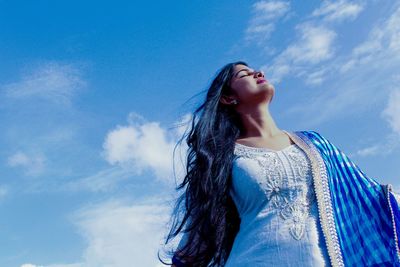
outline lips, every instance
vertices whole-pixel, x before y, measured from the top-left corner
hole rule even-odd
[[[259,79],[258,81],[257,79],[257,84],[262,83],[267,81],[264,79]]]

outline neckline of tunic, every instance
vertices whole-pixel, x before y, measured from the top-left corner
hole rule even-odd
[[[263,147],[254,147],[248,146],[241,144],[237,143],[235,144],[236,148],[243,148],[243,149],[252,151],[257,152],[272,152],[277,153],[285,151],[295,146],[296,146],[296,144],[292,144],[280,150],[274,150],[269,148]]]
[[[290,135],[286,130],[281,130],[286,134],[287,134],[291,142],[293,142],[294,143],[290,145],[283,148],[279,150],[275,150],[270,148],[262,147],[257,147],[249,146],[235,142],[235,147],[240,148],[240,147],[245,149],[254,151],[259,152],[276,152],[274,153],[282,152],[286,150],[295,146],[296,146],[296,144]]]

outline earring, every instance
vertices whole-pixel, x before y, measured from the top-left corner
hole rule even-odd
[[[236,105],[237,103],[238,105],[238,102],[235,98],[232,102],[232,104]]]

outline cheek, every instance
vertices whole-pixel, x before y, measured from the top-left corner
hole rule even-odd
[[[236,91],[239,98],[245,98],[252,95],[258,91],[259,89],[255,83],[243,82],[241,83],[237,83],[235,90]]]

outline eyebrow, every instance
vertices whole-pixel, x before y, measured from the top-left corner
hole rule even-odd
[[[242,69],[237,72],[234,76],[234,77],[238,77],[236,76],[240,73],[239,72],[246,70],[249,71],[247,70],[251,70],[247,68],[248,69],[244,68],[246,69]]]

